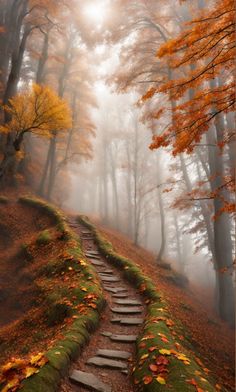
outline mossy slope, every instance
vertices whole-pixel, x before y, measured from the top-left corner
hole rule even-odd
[[[65,241],[68,259],[64,265],[55,264],[43,269],[41,272],[50,284],[50,273],[54,273],[58,268],[63,270],[71,270],[78,275],[78,287],[75,287],[72,293],[74,298],[76,297],[77,309],[72,309],[72,317],[74,321],[64,328],[62,331],[63,338],[55,342],[44,355],[48,358],[48,363],[41,368],[38,373],[33,375],[22,382],[21,392],[50,392],[57,391],[60,380],[68,371],[71,361],[77,357],[89,339],[89,334],[98,326],[100,313],[104,305],[104,299],[101,286],[95,270],[93,266],[87,263],[81,249],[80,240],[66,224],[66,220],[62,213],[53,206],[40,199],[29,197],[22,197],[18,200],[22,204],[36,208],[47,214],[54,222],[58,231],[61,235],[60,239]],[[53,305],[54,298],[49,298],[49,302]],[[55,288],[55,296],[57,299],[57,288]]]

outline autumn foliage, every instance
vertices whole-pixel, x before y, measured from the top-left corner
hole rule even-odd
[[[173,107],[173,121],[164,132],[153,136],[152,149],[173,145],[173,155],[184,151],[191,152],[195,144],[200,142],[204,133],[209,129],[212,120],[220,113],[227,113],[233,110],[235,102],[235,81],[233,76],[235,53],[235,30],[234,26],[235,10],[235,4],[233,0],[218,1],[214,9],[210,12],[206,9],[200,13],[199,17],[191,21],[186,29],[175,39],[169,41],[158,49],[157,57],[168,56],[168,64],[172,69],[175,76],[173,80],[167,80],[152,88],[143,96],[144,100],[151,98],[156,94],[167,94],[176,103]],[[233,137],[233,130],[227,129],[220,142],[222,146]],[[160,113],[159,117],[166,113],[165,109]]]
[[[0,131],[8,133],[13,131],[16,135],[16,140],[25,134],[29,132],[37,134],[37,135],[50,137],[52,131],[62,131],[68,129],[72,126],[71,113],[68,104],[60,98],[57,95],[53,90],[46,86],[42,86],[34,84],[32,88],[20,93],[11,99],[5,109],[10,116],[11,120],[0,128]]]

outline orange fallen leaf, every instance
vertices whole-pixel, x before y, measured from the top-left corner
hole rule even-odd
[[[147,375],[149,376],[144,376],[143,379],[144,384],[146,385],[150,384],[153,380],[152,376]]]
[[[154,364],[150,364],[149,367],[149,369],[153,372],[157,372],[158,370],[158,366]]]

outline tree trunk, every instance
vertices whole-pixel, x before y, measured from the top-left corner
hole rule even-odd
[[[160,215],[161,231],[161,243],[158,255],[157,256],[157,262],[160,263],[162,262],[164,252],[165,252],[166,241],[165,230],[165,214],[163,205],[163,201],[161,191],[160,186],[158,186],[158,198]]]
[[[223,188],[219,189],[222,185],[224,173],[224,169],[222,155],[218,148],[216,146],[215,149],[209,148],[209,162],[211,174],[211,190],[216,192],[219,194],[213,199],[214,209],[214,214],[216,217],[213,222],[214,226],[215,250],[215,256],[217,271],[216,271],[219,283],[219,312],[222,319],[228,322],[232,325],[234,324],[234,315],[235,309],[234,294],[234,290],[232,276],[233,268],[232,246],[230,220],[228,213],[224,212],[217,216],[223,206],[222,197],[228,199]],[[216,131],[216,134],[213,129],[208,131],[208,140],[209,144],[221,140],[223,129],[222,120],[218,117],[215,123]]]
[[[48,180],[47,199],[50,200],[51,200],[53,188],[54,188],[56,172],[56,149],[57,139],[55,134],[52,139],[50,141],[51,144],[50,149],[50,157],[49,176]]]

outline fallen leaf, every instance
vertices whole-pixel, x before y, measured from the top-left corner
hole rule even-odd
[[[153,372],[157,372],[158,370],[158,366],[154,364],[150,364],[149,367],[149,369]]]
[[[144,376],[143,379],[144,384],[146,385],[150,384],[153,380],[152,376],[147,375],[149,376]]]
[[[166,382],[164,378],[160,376],[159,375],[156,379],[158,382],[159,383],[163,385],[167,383]]]
[[[160,354],[165,355],[171,355],[171,354],[170,350],[164,349],[160,349],[159,352]]]

